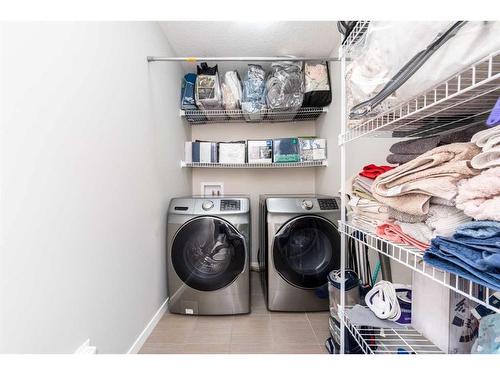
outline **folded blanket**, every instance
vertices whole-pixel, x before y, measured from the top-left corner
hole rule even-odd
[[[385,224],[378,225],[376,229],[376,234],[381,237],[386,239],[392,242],[402,244],[413,246],[420,250],[424,251],[429,245],[426,243],[421,242],[410,236],[404,233],[400,226],[394,223],[383,223]]]
[[[458,225],[471,221],[471,218],[466,215],[460,210],[455,207],[431,204],[429,210],[428,218],[425,220],[425,224],[432,229],[432,237],[441,236],[449,237],[454,233]]]
[[[438,147],[426,153],[407,163],[386,172],[376,178],[372,186],[372,194],[376,200],[400,211],[415,215],[423,215],[428,213],[430,196],[434,196],[449,200],[453,199],[457,192],[456,182],[461,179],[473,176],[480,172],[470,167],[470,159],[480,152],[479,148],[471,143],[455,143]]]
[[[464,179],[458,183],[458,194],[456,198],[456,202],[457,208],[463,210],[465,214],[477,220],[500,220],[500,167],[489,169],[482,172],[478,175],[469,179]]]
[[[455,236],[463,237],[467,237],[481,239],[485,239],[492,238],[500,236],[500,222],[496,221],[470,221],[472,222],[464,223],[457,227],[456,231]]]
[[[432,240],[431,247],[425,253],[423,259],[429,264],[441,269],[451,272],[485,286],[496,290],[500,290],[500,270],[490,264],[483,264],[487,257],[483,257],[481,252],[472,250],[464,245],[458,245],[449,241],[441,237],[438,237]]]
[[[472,142],[476,144],[477,146],[482,147],[482,148],[486,146],[492,137],[493,138],[498,137],[500,134],[500,126],[497,125],[497,126],[478,132],[472,136],[471,141]],[[493,143],[490,143],[490,147],[491,145]]]
[[[369,164],[369,165],[364,166],[362,171],[359,174],[359,175],[370,179],[374,179],[378,176],[394,168],[394,167],[385,165],[377,166],[373,164]]]
[[[473,168],[479,169],[483,169],[495,167],[500,165],[500,145],[490,148],[487,150],[480,153],[473,158],[472,157],[471,164]]]

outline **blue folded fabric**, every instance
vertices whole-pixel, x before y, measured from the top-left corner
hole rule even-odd
[[[457,274],[493,289],[500,290],[500,270],[496,265],[499,257],[491,257],[492,253],[486,252],[485,256],[480,252],[469,248],[465,245],[461,245],[446,238],[438,236],[431,241],[431,245],[424,255],[424,260],[428,263],[437,267]]]
[[[454,274],[460,276],[464,278],[472,281],[478,284],[494,290],[500,290],[500,287],[497,285],[493,285],[478,277],[474,274],[469,272],[463,268],[457,265],[446,260],[442,260],[437,254],[432,253],[427,250],[424,254],[423,258],[426,263],[432,266],[437,268]]]
[[[469,237],[458,237],[455,233],[451,238],[447,238],[448,241],[453,242],[461,246],[466,246],[477,251],[487,251],[493,253],[500,253],[500,236],[496,237],[484,238],[484,239]]]
[[[464,237],[483,238],[497,237],[500,236],[500,222],[496,221],[471,221],[462,224],[458,226],[455,235],[460,238]]]

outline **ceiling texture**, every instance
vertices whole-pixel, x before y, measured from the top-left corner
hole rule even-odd
[[[259,22],[197,21],[166,21],[159,22],[173,50],[176,57],[263,57],[286,56],[324,57],[337,54],[337,49],[340,43],[340,36],[334,21],[322,22],[306,21]]]

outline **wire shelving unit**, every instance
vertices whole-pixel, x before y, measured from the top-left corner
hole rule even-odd
[[[219,123],[247,123],[251,124],[268,123],[273,123],[286,122],[291,123],[317,120],[321,115],[327,112],[327,107],[304,107],[297,110],[273,110],[269,109],[252,113],[247,113],[240,109],[234,110],[181,110],[179,115],[184,118],[189,125],[203,125]]]
[[[359,243],[359,244],[384,255],[412,270],[420,273],[440,284],[458,293],[479,304],[483,305],[500,314],[500,308],[493,306],[489,303],[490,297],[497,291],[483,286],[452,273],[446,272],[427,264],[423,259],[423,252],[411,246],[393,243],[374,234],[360,229],[348,223],[339,222],[339,230],[345,235]]]
[[[215,168],[238,169],[261,169],[292,168],[319,167],[325,167],[329,164],[325,159],[320,161],[307,161],[299,162],[277,163],[212,163],[192,162],[190,163],[182,161],[181,163],[181,167],[198,168]]]
[[[345,143],[364,136],[401,137],[420,137],[433,135],[465,125],[484,121],[500,95],[500,51],[497,51],[458,73],[450,78],[425,91],[411,99],[389,110],[358,125],[352,122],[347,123],[353,125],[340,135],[340,143]]]
[[[437,346],[416,330],[409,326],[401,326],[401,328],[382,328],[358,325],[351,321],[346,313],[349,307],[339,310],[339,316],[342,322],[357,343],[364,354],[444,354]]]
[[[350,35],[339,49],[340,63],[341,108],[340,112],[341,132],[339,139],[341,162],[341,218],[338,229],[341,233],[341,274],[345,276],[348,239],[354,239],[361,248],[373,250],[403,265],[413,271],[417,272],[483,306],[500,314],[500,308],[490,305],[490,298],[496,291],[477,284],[455,274],[438,269],[427,264],[423,259],[423,253],[414,247],[393,243],[354,226],[347,222],[346,210],[347,206],[346,188],[347,148],[353,140],[363,137],[422,137],[451,131],[484,122],[489,112],[500,95],[500,51],[494,52],[449,78],[391,109],[364,121],[349,121],[346,104],[346,65],[356,44],[362,42],[370,23],[359,21],[357,32]],[[365,353],[369,354],[398,352],[391,349],[387,340],[393,338],[400,344],[406,340],[408,345],[405,351],[418,353],[441,352],[430,341],[413,328],[390,330],[384,328],[382,337],[378,328],[360,326],[350,322],[345,313],[346,306],[345,285],[341,283],[339,312],[340,324],[340,353],[345,353],[345,342],[347,331],[351,334]],[[424,346],[415,348],[414,341]]]

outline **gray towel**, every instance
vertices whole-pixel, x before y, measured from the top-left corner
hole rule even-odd
[[[392,145],[389,151],[394,154],[403,154],[420,155],[438,146],[440,140],[440,136],[431,137],[414,139],[398,142]]]
[[[387,163],[392,164],[403,164],[408,162],[414,159],[420,155],[414,154],[389,154],[386,159]]]

